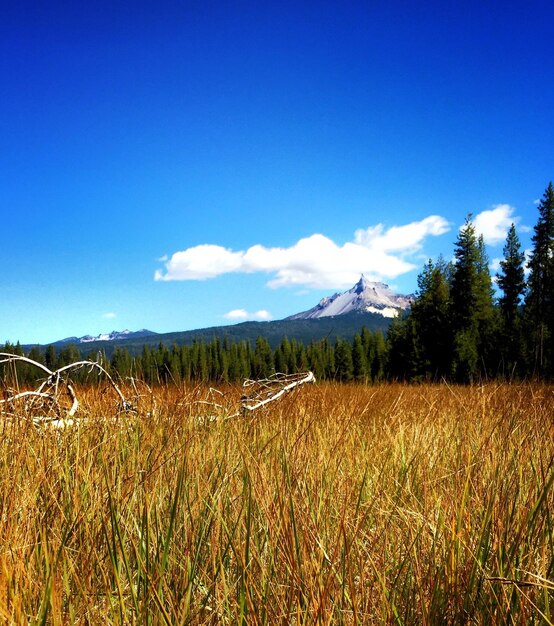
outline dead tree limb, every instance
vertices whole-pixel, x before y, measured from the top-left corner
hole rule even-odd
[[[52,401],[58,414],[57,419],[69,419],[74,417],[79,407],[79,403],[76,392],[70,380],[62,375],[83,368],[87,368],[91,371],[96,369],[105,376],[119,398],[120,411],[136,411],[131,403],[127,401],[121,390],[112,377],[102,365],[94,361],[79,361],[62,367],[53,371],[43,364],[21,355],[16,355],[9,353],[0,353],[0,365],[22,363],[34,366],[46,374],[46,378],[35,391],[16,392],[0,400],[0,404],[8,404],[22,398],[45,399]],[[59,401],[60,395],[60,387],[64,388],[71,401],[71,405],[64,418],[62,418],[62,409]],[[35,422],[39,420],[48,418],[34,418]]]
[[[253,380],[247,380],[243,383],[243,387],[254,387],[254,391],[249,394],[242,397],[241,406],[244,412],[258,409],[276,400],[296,387],[308,383],[314,383],[316,379],[312,371],[288,375],[287,374],[277,373],[267,379]]]

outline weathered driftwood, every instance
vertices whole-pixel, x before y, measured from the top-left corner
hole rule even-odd
[[[255,380],[246,380],[243,384],[244,388],[252,387],[253,389],[249,394],[242,397],[241,402],[241,408],[244,412],[249,411],[254,411],[278,399],[285,394],[297,387],[307,383],[315,383],[315,376],[311,371],[293,374],[287,374],[277,373],[270,377],[265,379]]]
[[[8,413],[2,406],[8,407],[19,400],[30,401],[26,408],[33,408],[33,401],[45,401],[51,403],[50,410],[55,411],[55,416],[48,415],[32,416],[33,423],[42,423],[47,422],[64,427],[72,424],[79,407],[79,403],[76,392],[68,376],[71,371],[87,368],[91,371],[95,369],[103,374],[119,398],[119,412],[137,412],[136,408],[127,400],[111,375],[100,363],[93,361],[77,361],[53,371],[43,364],[24,356],[7,353],[0,353],[0,365],[13,364],[25,364],[34,366],[47,375],[35,391],[10,391],[0,402],[0,413]],[[212,400],[214,392],[224,396],[218,389],[210,388],[210,400],[196,400],[194,404],[207,405],[216,410],[218,414],[201,417],[201,421],[213,421],[219,419],[229,419],[257,410],[278,399],[303,384],[316,382],[314,374],[310,371],[294,374],[277,373],[268,378],[244,381],[243,387],[251,391],[241,398],[240,410],[234,413],[226,413],[224,405]],[[63,409],[60,398],[65,391],[72,404],[68,410]],[[132,379],[133,388],[139,398],[136,381]],[[153,391],[146,386],[151,396]]]
[[[35,423],[64,420],[73,423],[73,419],[79,407],[79,402],[74,388],[69,378],[63,377],[71,372],[83,368],[87,368],[91,371],[96,369],[104,375],[118,396],[120,411],[134,411],[133,406],[126,399],[111,375],[98,362],[90,361],[79,361],[62,367],[53,371],[43,364],[21,355],[16,355],[9,353],[0,353],[0,365],[22,363],[34,366],[46,374],[45,380],[41,383],[36,391],[13,392],[3,399],[0,399],[0,405],[9,405],[20,399],[28,399],[32,401],[38,399],[47,400],[52,403],[56,413],[55,417],[45,416],[32,417]],[[63,390],[71,401],[71,406],[65,414],[60,402],[60,397]]]
[[[213,410],[208,414],[194,416],[195,421],[201,424],[205,424],[216,421],[227,420],[242,416],[255,411],[280,398],[294,389],[307,383],[314,383],[316,379],[312,371],[293,374],[277,373],[268,378],[254,380],[248,379],[244,381],[243,388],[250,388],[250,393],[242,396],[239,410],[234,410],[229,407],[214,401],[212,397],[215,392],[223,396],[222,391],[210,388],[207,399],[194,401],[194,405],[206,406]]]
[[[52,376],[59,377],[62,373],[84,368],[88,368],[90,372],[91,370],[96,369],[104,375],[119,398],[119,406],[121,411],[133,411],[134,407],[126,399],[113,378],[104,367],[97,362],[93,361],[77,361],[79,362],[72,363],[59,369],[52,373]],[[49,381],[45,381],[44,386]]]

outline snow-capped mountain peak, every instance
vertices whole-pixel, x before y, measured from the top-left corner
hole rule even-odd
[[[156,334],[155,332],[144,329],[137,331],[131,331],[126,329],[121,331],[112,331],[109,333],[105,333],[94,336],[90,335],[86,335],[81,337],[71,337],[61,340],[55,343],[62,344],[70,343],[79,344],[101,341],[112,341],[130,338],[138,338],[151,336]]]
[[[79,343],[86,343],[96,341],[114,341],[112,340],[127,338],[131,333],[131,331],[127,329],[120,331],[113,331],[95,336],[88,335],[84,336],[79,339]]]
[[[293,315],[285,319],[291,320],[298,319],[313,319],[341,315],[352,312],[365,312],[376,313],[389,318],[396,317],[400,311],[409,308],[413,298],[411,296],[397,295],[385,283],[369,281],[362,273],[360,280],[351,288],[347,291],[323,298],[317,305],[310,310]]]

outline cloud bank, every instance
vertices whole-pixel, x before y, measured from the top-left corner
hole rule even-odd
[[[267,285],[273,288],[288,286],[303,286],[313,288],[347,288],[358,280],[360,273],[364,273],[369,280],[381,280],[395,278],[416,268],[408,257],[420,251],[426,238],[445,234],[450,228],[449,223],[441,216],[433,215],[422,220],[403,225],[386,228],[381,224],[356,231],[353,241],[340,245],[322,234],[313,234],[286,248],[275,247],[269,248],[257,243],[244,251],[235,251],[215,244],[203,244],[175,252],[164,263],[164,269],[155,271],[155,281],[205,280],[229,273],[250,273],[261,272],[273,275]]]
[[[244,309],[234,309],[225,314],[224,317],[230,320],[253,320],[266,321],[272,319],[272,317],[269,311],[263,309],[252,313],[250,313]]]

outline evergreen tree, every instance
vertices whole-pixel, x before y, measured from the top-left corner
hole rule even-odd
[[[275,350],[274,357],[275,371],[281,373],[287,373],[286,365],[288,360],[285,357],[283,349],[283,340]]]
[[[353,374],[354,379],[360,381],[365,381],[367,378],[367,362],[360,334],[356,334],[353,341],[352,348]]]
[[[250,342],[245,341],[241,341],[239,345],[239,357],[240,371],[239,380],[244,380],[250,376],[251,366],[252,353],[251,346]]]
[[[219,380],[221,375],[222,368],[221,367],[221,349],[220,342],[219,338],[214,338],[208,346],[207,351],[208,358],[209,378],[210,380],[215,381]]]
[[[308,368],[308,360],[306,350],[302,342],[299,342],[297,346],[296,355],[297,371],[302,372],[306,371]]]
[[[329,379],[333,378],[335,370],[335,357],[333,345],[331,343],[328,338],[324,338],[320,343],[320,352],[324,370],[325,374],[324,375],[325,379]]]
[[[481,366],[490,366],[493,355],[495,319],[492,287],[483,238],[477,239],[474,226],[469,215],[460,231],[455,246],[455,262],[453,270],[451,291],[454,357],[453,367],[456,378],[461,381],[470,381],[480,373]],[[487,374],[486,368],[482,373]]]
[[[522,340],[520,306],[525,287],[524,266],[523,268],[524,258],[514,224],[511,224],[503,251],[504,258],[500,263],[500,271],[497,275],[497,283],[503,294],[499,299],[499,303],[502,321],[501,338],[501,354],[505,367],[511,374],[519,361],[521,369],[522,353]]]
[[[79,350],[74,344],[70,344],[61,349],[57,361],[56,368],[62,367],[73,363],[81,360],[81,355]]]
[[[324,380],[326,377],[325,358],[323,342],[319,341],[317,343],[311,340],[307,348],[308,367],[314,374],[317,380]]]
[[[498,348],[498,337],[499,323],[498,312],[494,305],[494,291],[490,274],[489,261],[482,234],[478,239],[476,298],[476,309],[475,313],[477,324],[478,339],[477,344],[480,363],[484,370],[484,375],[489,376],[497,371],[499,361]]]
[[[528,265],[530,272],[528,282],[528,292],[526,300],[526,311],[531,334],[532,366],[534,374],[552,375],[554,371],[554,350],[553,345],[554,337],[554,187],[551,181],[538,207],[539,215],[532,239],[533,245]]]
[[[298,360],[298,344],[297,340],[293,338],[290,342],[290,350],[288,354],[288,363],[287,367],[289,373],[294,373],[299,371]]]
[[[234,382],[240,380],[240,362],[239,349],[237,344],[231,343],[229,350],[229,365],[228,372],[229,380]]]
[[[144,345],[140,359],[140,367],[143,376],[146,382],[150,384],[154,381],[154,366],[152,354],[150,348],[146,345]]]
[[[131,375],[132,364],[132,360],[130,355],[128,351],[122,348],[117,347],[114,351],[111,358],[110,363],[111,368],[117,372],[121,378],[124,378]]]
[[[388,376],[393,379],[410,380],[415,378],[419,375],[421,361],[414,319],[410,314],[405,317],[395,318],[389,328],[387,336],[388,350]],[[375,374],[373,377],[376,380]]]
[[[45,364],[45,360],[44,355],[38,347],[34,346],[30,350],[27,356],[32,360],[42,364]]]
[[[441,257],[435,265],[430,259],[418,277],[418,291],[411,310],[414,321],[414,328],[420,352],[420,360],[419,364],[420,372],[423,376],[439,379],[450,374],[452,362],[452,331],[450,319],[450,288],[448,280],[448,267]]]
[[[46,349],[45,356],[45,365],[51,370],[56,370],[57,359],[56,350],[53,345],[49,345]]]
[[[350,381],[353,377],[353,368],[352,349],[350,344],[348,341],[337,339],[335,346],[335,376],[338,381]]]
[[[378,382],[384,379],[386,370],[388,354],[387,355],[388,349],[383,332],[381,331],[376,331],[373,335],[373,358],[370,364],[370,374],[373,381]]]
[[[181,382],[181,366],[180,349],[174,342],[171,352],[169,356],[169,360],[168,367],[170,375],[170,379],[177,384]]]
[[[274,372],[273,353],[269,344],[266,338],[258,336],[255,346],[253,364],[253,378],[267,378]]]

